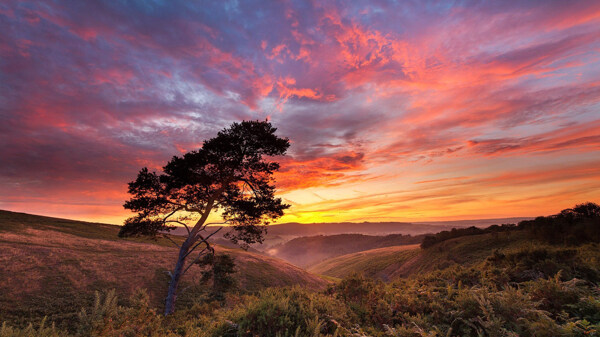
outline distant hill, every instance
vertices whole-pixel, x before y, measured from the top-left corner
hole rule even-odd
[[[380,235],[393,234],[395,233],[416,235],[439,231],[438,226],[423,225],[419,225],[411,223],[397,222],[363,222],[359,223],[345,222],[340,223],[311,223],[307,224],[297,223],[289,223],[274,225],[269,227],[269,233],[273,235],[283,235],[304,236],[325,235],[348,234]]]
[[[392,234],[417,235],[437,233],[441,231],[473,226],[478,227],[487,227],[494,224],[517,223],[523,220],[529,220],[533,218],[503,218],[471,220],[462,220],[412,223],[404,222],[362,222],[358,223],[354,222],[328,223],[289,223],[270,225],[263,245],[253,245],[254,248],[261,251],[265,251],[295,238],[309,236],[315,236],[322,235],[327,236],[343,234],[359,234],[377,236]],[[187,232],[182,228],[177,228],[170,234],[179,235],[183,235]],[[221,231],[220,236],[226,231]]]
[[[331,223],[310,223],[306,224],[296,223],[288,223],[273,225],[269,227],[269,234],[274,235],[310,236],[319,235],[352,234],[377,235],[397,234],[414,235],[433,233],[454,228],[469,227],[469,226],[486,227],[494,224],[515,223],[524,220],[528,220],[533,218],[522,218],[503,218],[489,219],[467,220],[441,221],[412,223],[406,222],[368,222],[368,221],[357,223],[353,222]]]
[[[342,278],[356,272],[386,281],[390,281],[398,278],[445,268],[455,265],[472,265],[483,261],[496,250],[516,249],[525,245],[529,240],[524,233],[517,231],[505,233],[492,233],[459,237],[439,243],[429,249],[421,249],[418,245],[389,247],[359,252],[340,256],[326,260],[307,269],[313,273],[333,277]]]
[[[398,234],[393,234],[382,236],[375,236],[359,234],[339,234],[327,236],[322,235],[296,238],[282,244],[274,246],[267,250],[268,254],[287,261],[302,267],[308,267],[327,259],[338,256],[371,249],[394,246],[417,244],[421,243],[424,235],[414,236]]]
[[[413,224],[420,225],[443,226],[450,228],[460,228],[473,226],[478,227],[487,227],[492,225],[511,224],[516,224],[520,222],[526,220],[530,220],[534,217],[510,217],[508,218],[497,218],[485,219],[463,220],[440,221],[428,222],[416,222]]]
[[[139,239],[122,239],[117,237],[119,228],[116,226],[61,219],[4,211],[0,212],[0,317],[50,316],[54,319],[61,319],[60,314],[74,305],[80,305],[82,298],[92,298],[94,290],[115,288],[126,299],[136,287],[148,288],[153,305],[160,307],[166,293],[168,278],[166,272],[176,260],[177,249],[164,239],[156,242]],[[298,284],[315,289],[324,287],[328,282],[280,259],[241,250],[216,246],[217,252],[229,253],[234,257],[238,271],[236,277],[242,289],[251,291],[273,286],[287,286]],[[193,267],[184,279],[183,289],[191,284],[192,280],[198,279],[198,272]]]

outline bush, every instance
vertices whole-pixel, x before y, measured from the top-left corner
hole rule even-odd
[[[77,334],[83,336],[138,336],[142,335],[149,336],[158,331],[160,327],[161,320],[161,316],[156,314],[154,309],[149,308],[149,298],[146,292],[142,290],[137,290],[130,299],[131,306],[126,307],[117,305],[117,297],[114,290],[111,290],[102,295],[96,291],[96,299],[92,307],[88,309],[82,309],[79,315],[79,322]]]
[[[58,337],[65,336],[68,334],[64,331],[57,330],[53,323],[51,326],[46,326],[46,319],[43,319],[39,326],[36,328],[34,328],[33,324],[29,324],[25,329],[14,328],[10,326],[5,322],[0,326],[0,337],[30,337],[34,336],[39,337]]]
[[[331,297],[295,287],[290,289],[271,289],[261,292],[258,296],[247,297],[241,306],[233,310],[229,316],[229,320],[223,322],[216,332],[222,334],[235,328],[239,336],[276,336],[313,335],[318,326],[319,333],[334,333],[337,328],[337,321],[331,316],[335,316],[343,321],[345,314],[338,309],[344,306]]]

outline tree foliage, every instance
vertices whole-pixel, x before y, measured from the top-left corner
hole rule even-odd
[[[270,220],[280,217],[289,206],[276,197],[273,173],[279,169],[279,164],[270,158],[285,154],[289,146],[289,139],[276,136],[276,129],[267,121],[243,121],[221,131],[213,138],[205,141],[199,150],[189,152],[180,157],[174,156],[163,168],[162,173],[151,172],[146,168],[142,169],[135,180],[129,183],[129,193],[133,197],[124,204],[125,208],[138,214],[126,220],[120,231],[119,236],[151,236],[162,235],[180,225],[187,229],[187,237],[181,245],[173,241],[180,249],[177,262],[172,272],[166,304],[165,314],[173,313],[179,279],[194,265],[208,255],[214,255],[214,249],[208,240],[224,227],[209,227],[209,214],[217,212],[228,230],[224,237],[247,248],[249,244],[262,242],[266,227]],[[186,265],[186,261],[192,253],[198,255]]]
[[[282,203],[280,198],[274,198],[275,188],[272,175],[279,168],[279,164],[266,158],[285,154],[290,140],[275,135],[276,129],[268,122],[244,121],[222,131],[216,137],[204,142],[201,149],[189,152],[180,157],[174,156],[163,169],[163,173],[150,172],[147,168],[142,168],[135,181],[130,182],[128,192],[133,196],[124,204],[125,208],[138,214],[127,220],[121,230],[119,236],[154,236],[173,229],[175,224],[188,225],[192,215],[207,216],[212,211],[220,211],[221,217],[233,227],[229,238],[236,242],[253,243],[261,241],[264,227],[268,220],[283,216],[283,211],[290,206]]]
[[[555,244],[559,243],[570,244],[579,244],[589,242],[600,242],[600,205],[590,202],[579,204],[572,208],[564,209],[559,213],[551,216],[543,217],[545,216],[538,217],[533,220],[523,221],[519,224],[519,228],[527,230],[531,232],[533,237],[548,243]]]
[[[466,236],[483,234],[490,233],[494,233],[505,232],[510,231],[516,229],[515,224],[504,224],[502,225],[493,225],[486,228],[480,228],[473,226],[459,229],[455,228],[449,231],[442,231],[438,233],[430,235],[426,235],[423,239],[421,243],[421,248],[427,248],[432,246],[438,243],[455,238]]]
[[[569,244],[574,245],[589,242],[600,242],[600,205],[591,202],[587,202],[563,210],[557,214],[549,216],[541,216],[531,220],[527,220],[519,222],[518,227],[512,224],[494,225],[484,228],[471,227],[458,229],[454,228],[450,231],[444,231],[431,235],[426,235],[421,244],[421,248],[428,248],[440,242],[463,236],[516,231],[525,231],[531,234],[531,237],[544,242],[552,244]]]

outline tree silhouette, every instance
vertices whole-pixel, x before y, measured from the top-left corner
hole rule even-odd
[[[284,155],[289,146],[289,140],[275,135],[276,130],[268,121],[242,121],[220,131],[216,137],[205,141],[199,150],[186,153],[181,157],[174,156],[163,169],[161,175],[144,168],[139,172],[136,180],[129,183],[129,192],[131,199],[125,202],[124,207],[138,214],[126,220],[118,236],[160,236],[179,225],[185,227],[187,234],[182,244],[172,242],[179,247],[179,254],[174,268],[170,273],[170,280],[164,315],[173,314],[179,280],[193,265],[214,251],[209,239],[223,228],[229,229],[225,237],[243,246],[262,241],[269,221],[280,217],[289,206],[274,196],[275,188],[272,174],[280,168],[278,163],[270,160],[272,156]],[[211,213],[218,213],[226,226],[208,226],[216,224],[207,222]],[[187,261],[194,254],[193,260]]]

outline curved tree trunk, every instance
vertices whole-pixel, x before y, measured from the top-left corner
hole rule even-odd
[[[168,315],[173,313],[175,309],[175,303],[177,295],[177,290],[180,279],[182,275],[186,257],[189,247],[187,239],[182,245],[180,249],[177,261],[175,268],[171,274],[171,278],[166,299],[164,316]]]
[[[192,252],[197,246],[193,246],[200,239],[208,245],[205,239],[198,235],[199,232],[206,221],[213,207],[215,198],[211,197],[207,203],[201,217],[195,225],[185,241],[181,245],[176,265],[171,275],[165,306],[165,316],[173,313],[175,309],[175,303],[177,295],[177,291],[178,285],[183,274],[188,270],[184,268],[186,258],[191,248]],[[222,189],[217,192],[222,193]]]

